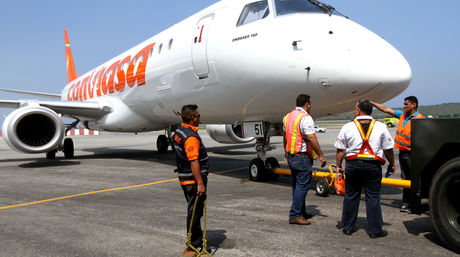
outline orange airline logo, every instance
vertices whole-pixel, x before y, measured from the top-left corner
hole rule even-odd
[[[92,71],[91,75],[76,80],[69,88],[67,96],[68,101],[83,101],[104,95],[108,95],[117,92],[122,92],[126,89],[126,85],[131,88],[137,85],[138,87],[146,84],[145,77],[146,66],[152,49],[156,43],[152,43],[143,48],[134,57],[128,56],[114,62],[108,67],[103,66],[97,70]],[[127,70],[123,69],[127,66]]]

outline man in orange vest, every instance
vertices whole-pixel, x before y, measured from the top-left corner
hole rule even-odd
[[[305,200],[310,184],[312,176],[312,162],[318,155],[321,162],[321,167],[326,166],[326,159],[317,140],[314,127],[314,122],[309,113],[311,107],[310,96],[305,94],[300,94],[296,100],[296,108],[283,118],[284,130],[283,141],[286,153],[286,158],[292,173],[292,192],[293,198],[289,216],[289,224],[308,225],[312,223],[307,219],[309,215],[305,212]]]
[[[191,244],[194,248],[188,248],[186,252],[195,252],[196,248],[199,252],[203,243],[203,234],[200,221],[203,215],[204,207],[204,202],[206,198],[207,177],[209,168],[207,152],[202,140],[198,133],[198,126],[200,122],[200,113],[196,104],[182,106],[181,115],[183,122],[179,128],[175,132],[173,139],[177,168],[174,172],[177,172],[180,184],[187,202],[187,232],[191,227]],[[194,214],[193,216],[195,201],[199,196]],[[210,253],[210,248],[206,250]]]
[[[395,138],[395,147],[399,149],[399,161],[401,169],[401,178],[409,180],[411,179],[410,173],[411,167],[411,120],[414,119],[424,118],[424,116],[418,112],[418,99],[414,96],[409,96],[404,99],[404,111],[399,110],[395,110],[384,105],[379,103],[371,102],[375,107],[381,111],[391,115],[399,119],[399,122]],[[409,212],[410,208],[409,204],[410,200],[410,189],[403,189],[403,193],[402,206],[400,210],[402,212]]]
[[[345,191],[342,216],[343,232],[346,235],[350,235],[354,232],[354,228],[358,215],[361,192],[363,187],[366,197],[366,212],[368,227],[368,233],[370,238],[375,238],[387,236],[387,231],[382,230],[383,221],[380,202],[380,194],[382,174],[382,166],[385,162],[383,154],[389,162],[389,168],[394,171],[394,157],[393,153],[394,141],[385,125],[381,122],[376,121],[371,117],[373,105],[367,100],[360,100],[355,106],[355,119],[343,126],[338,135],[334,145],[337,149],[336,159],[337,173],[342,175],[344,171],[342,164],[344,157],[346,161],[345,174]]]

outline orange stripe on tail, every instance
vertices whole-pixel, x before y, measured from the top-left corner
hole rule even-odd
[[[65,48],[66,62],[66,67],[68,82],[70,82],[78,78],[78,76],[76,72],[72,54],[70,46],[70,42],[68,36],[67,29],[64,29]]]

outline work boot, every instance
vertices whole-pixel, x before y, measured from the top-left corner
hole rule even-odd
[[[185,257],[194,257],[198,255],[199,254],[195,251],[191,249],[187,249],[183,254],[182,256]]]
[[[289,224],[308,225],[312,224],[311,223],[310,221],[306,219],[302,216],[300,216],[293,218],[289,218]]]
[[[400,212],[404,212],[409,213],[410,211],[409,204],[407,203],[403,203],[401,208],[400,211]]]

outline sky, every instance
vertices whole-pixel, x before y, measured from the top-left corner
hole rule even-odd
[[[60,93],[66,82],[63,30],[68,30],[77,73],[82,74],[206,7],[218,1],[215,0],[176,0],[160,1],[134,0],[130,1],[110,0],[91,1],[87,0],[71,1],[50,0],[30,1],[23,0],[11,1],[2,0],[0,11],[0,88],[55,93]],[[460,83],[457,77],[460,73],[460,19],[458,15],[460,8],[460,0],[429,1],[425,0],[324,0],[329,4],[354,21],[375,32],[389,42],[405,56],[411,66],[413,75],[412,82],[408,89],[399,96],[385,103],[391,107],[401,107],[404,97],[414,95],[418,97],[420,106],[456,102],[460,102]],[[11,100],[35,98],[27,96],[0,92],[0,100]],[[0,109],[0,124],[11,109]]]

